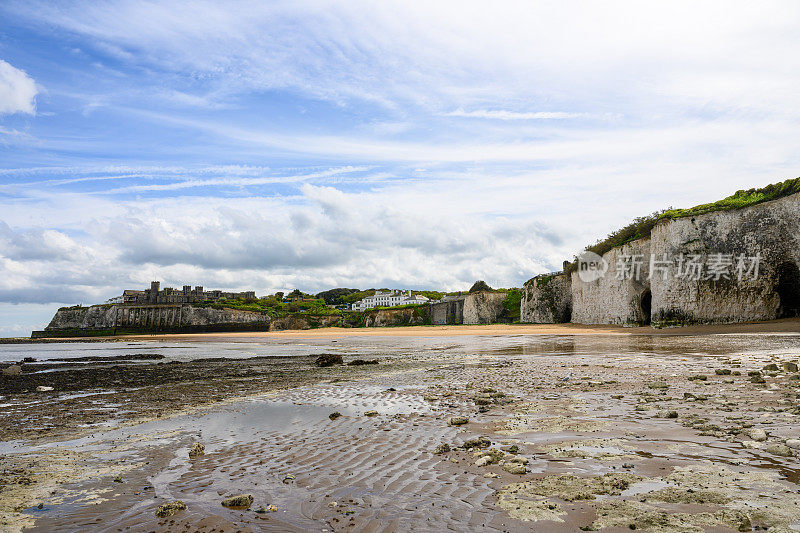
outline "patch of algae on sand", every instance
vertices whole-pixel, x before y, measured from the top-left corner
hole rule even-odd
[[[527,483],[515,483],[503,488],[498,493],[498,506],[503,509],[513,518],[525,521],[547,521],[564,522],[560,517],[566,514],[557,503],[549,501],[545,498],[529,492]]]
[[[557,433],[569,431],[578,432],[598,432],[606,426],[605,422],[595,420],[577,419],[572,417],[558,416],[539,418],[534,418],[516,413],[502,422],[496,427],[495,432],[504,435],[512,435],[529,432],[536,432]]]
[[[625,453],[625,450],[632,450],[625,439],[611,438],[597,438],[593,439],[572,440],[541,446],[540,447],[544,452],[553,457],[562,458],[579,458],[586,459],[590,458],[598,460],[609,461],[623,459],[634,459],[639,457],[635,454]]]
[[[592,525],[593,530],[608,527],[622,527],[631,529],[662,533],[681,533],[686,532],[701,533],[708,527],[726,526],[739,531],[751,531],[751,524],[747,514],[741,511],[725,509],[712,512],[688,513],[668,511],[639,502],[627,500],[623,501],[617,500],[604,503],[597,511],[598,518]]]
[[[624,527],[661,533],[672,532],[700,532],[709,527],[727,527],[741,531],[751,531],[753,527],[784,533],[795,531],[791,526],[800,520],[800,508],[797,504],[795,488],[786,482],[779,481],[776,474],[765,471],[738,472],[726,467],[707,462],[692,466],[676,468],[673,472],[662,479],[669,487],[639,495],[637,500],[619,501],[610,500],[601,502],[597,509],[597,520],[591,525],[596,529],[604,527]],[[706,511],[693,513],[677,512],[657,506],[661,502],[668,504],[689,504],[710,506]]]
[[[570,474],[548,476],[537,480],[527,482],[529,485],[528,489],[531,493],[542,496],[555,497],[570,502],[578,500],[593,500],[598,495],[619,495],[631,485],[644,478],[628,473],[608,473],[601,476],[589,477],[580,477]]]

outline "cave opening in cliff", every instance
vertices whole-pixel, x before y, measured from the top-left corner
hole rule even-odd
[[[643,316],[643,321],[645,325],[650,324],[651,320],[651,312],[652,298],[651,291],[647,289],[643,294],[641,298],[641,309]]]
[[[792,262],[787,262],[780,265],[778,272],[778,283],[776,288],[780,301],[779,314],[779,318],[795,317],[800,316],[800,270],[796,264]]]

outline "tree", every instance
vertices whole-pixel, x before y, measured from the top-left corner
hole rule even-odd
[[[479,292],[486,291],[490,291],[494,290],[483,280],[480,280],[475,282],[471,288],[469,289],[469,293]]]

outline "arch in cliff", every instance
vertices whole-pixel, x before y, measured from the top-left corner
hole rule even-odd
[[[780,304],[778,315],[779,318],[783,318],[800,316],[800,270],[797,264],[790,262],[784,262],[778,268],[776,291],[778,295]]]
[[[642,295],[640,299],[640,306],[643,318],[643,323],[648,326],[651,322],[652,298],[652,293],[648,288]]]

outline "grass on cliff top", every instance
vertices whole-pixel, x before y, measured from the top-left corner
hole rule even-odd
[[[720,211],[738,209],[781,198],[800,192],[800,178],[794,178],[758,189],[740,190],[730,196],[716,202],[703,204],[687,209],[672,209],[656,212],[648,216],[636,218],[632,223],[611,234],[606,238],[586,248],[586,250],[602,255],[614,248],[621,246],[638,239],[649,237],[652,229],[660,220],[682,218]],[[574,262],[568,270],[574,269]]]

